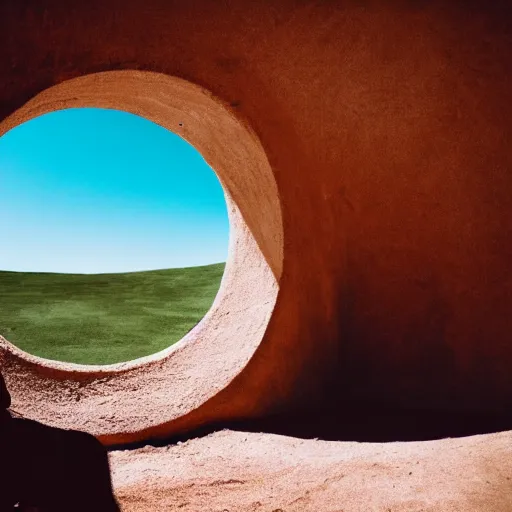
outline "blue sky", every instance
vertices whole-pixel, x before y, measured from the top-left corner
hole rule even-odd
[[[0,270],[78,273],[120,272],[201,265],[225,261],[227,257],[229,227],[223,191],[215,174],[193,147],[175,134],[143,118],[124,112],[101,109],[69,109],[44,115],[17,127],[0,138]]]

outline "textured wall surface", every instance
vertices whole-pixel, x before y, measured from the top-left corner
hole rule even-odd
[[[152,71],[182,78],[211,91],[236,118],[256,132],[275,177],[282,215],[284,244],[280,293],[264,339],[248,366],[217,398],[206,418],[256,414],[269,408],[326,397],[333,405],[337,399],[376,400],[389,405],[478,410],[502,410],[512,403],[512,220],[512,79],[511,1],[408,2],[271,0],[257,2],[243,1],[93,0],[85,2],[1,0],[0,7],[0,119],[6,118],[43,90],[72,78],[104,71],[130,69]],[[247,210],[244,215],[249,225],[259,212]]]
[[[133,361],[110,365],[88,366],[46,360],[21,351],[0,336],[0,367],[6,375],[13,398],[13,409],[25,416],[51,425],[88,431],[110,445],[170,434],[197,426],[219,417],[216,402],[218,394],[243,372],[264,338],[278,295],[283,255],[282,219],[276,184],[266,156],[254,133],[205,90],[189,82],[162,74],[137,71],[116,71],[92,74],[67,81],[44,91],[0,123],[0,134],[29,119],[62,108],[85,107],[116,108],[136,113],[179,133],[198,149],[217,173],[223,185],[229,214],[230,236],[227,262],[220,288],[209,312],[179,343],[156,354]],[[256,412],[260,404],[257,397],[242,393],[242,407],[229,405],[227,417]]]

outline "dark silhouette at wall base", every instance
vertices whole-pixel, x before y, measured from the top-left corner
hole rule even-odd
[[[116,512],[120,510],[113,493],[107,451],[94,436],[83,432],[53,428],[28,419],[12,417],[7,410],[10,405],[10,397],[0,373],[0,512],[12,511],[35,510],[39,512],[89,511],[108,512]]]

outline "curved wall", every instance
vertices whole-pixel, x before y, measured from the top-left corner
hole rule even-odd
[[[138,114],[180,134],[198,149],[209,164],[216,170],[225,190],[230,222],[230,244],[227,264],[219,292],[210,310],[200,323],[177,344],[162,352],[127,363],[99,366],[90,366],[50,361],[27,354],[0,337],[0,363],[10,385],[14,410],[27,417],[60,427],[87,430],[109,444],[138,441],[144,438],[171,434],[178,427],[177,422],[198,409],[202,414],[210,409],[208,401],[226,387],[243,370],[262,340],[275,304],[282,264],[282,222],[277,189],[267,160],[255,135],[203,89],[182,80],[155,73],[132,71],[119,71],[89,75],[69,81],[44,91],[0,124],[0,134],[32,118],[57,109],[80,107],[114,108]]]
[[[473,2],[316,2],[289,0],[278,2],[193,2],[93,0],[87,3],[46,0],[43,4],[5,0],[0,7],[0,116],[7,117],[40,92],[65,80],[96,72],[127,69],[147,70],[183,78],[212,92],[239,121],[251,127],[258,136],[275,178],[283,217],[284,251],[279,297],[264,339],[245,370],[208,403],[210,408],[187,417],[188,425],[222,417],[257,415],[274,408],[347,398],[406,406],[477,410],[504,410],[512,401],[512,346],[509,342],[512,323],[512,235],[511,70],[510,1]],[[273,239],[255,229],[261,211],[254,202],[254,210],[244,218],[257,239]],[[275,275],[276,263],[265,256]],[[269,248],[259,241],[262,253]]]

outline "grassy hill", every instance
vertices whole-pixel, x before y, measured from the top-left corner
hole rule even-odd
[[[211,306],[219,287],[225,265],[221,263],[207,266],[130,273],[85,275],[76,274],[32,273],[0,271],[0,334],[19,347],[32,354],[51,359],[86,364],[106,364],[130,360],[157,352],[177,342],[200,321]]]

